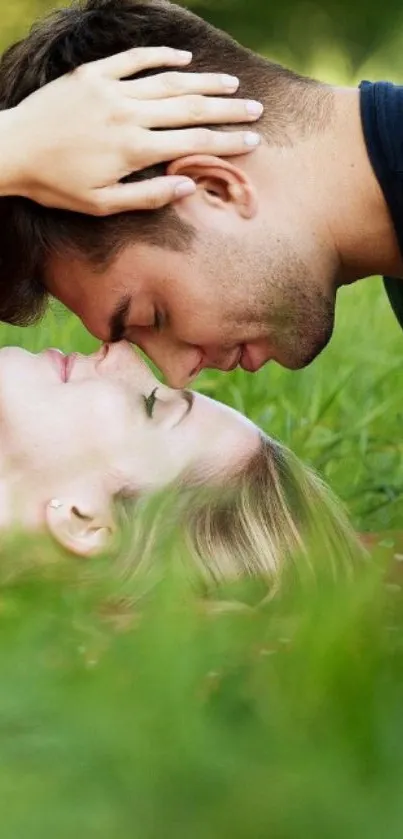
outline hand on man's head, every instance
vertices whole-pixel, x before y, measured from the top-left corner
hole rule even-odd
[[[4,149],[3,159],[7,160],[9,184],[7,189],[44,205],[101,216],[131,210],[155,209],[194,191],[196,187],[191,179],[182,177],[159,177],[135,184],[121,183],[122,179],[136,171],[198,151],[223,155],[238,155],[252,150],[259,143],[259,135],[245,130],[226,132],[186,126],[254,121],[261,115],[262,105],[231,97],[240,82],[234,77],[219,73],[188,73],[166,69],[190,65],[191,53],[164,47],[148,47],[135,49],[84,65],[33,93],[14,109],[3,113],[3,128],[0,142]],[[137,80],[123,81],[126,77],[160,67],[166,71]],[[27,154],[26,136],[31,138]]]

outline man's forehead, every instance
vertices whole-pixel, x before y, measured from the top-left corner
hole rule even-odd
[[[96,337],[104,341],[115,342],[123,337],[126,321],[134,299],[137,306],[142,298],[139,291],[142,284],[134,268],[129,273],[125,264],[121,265],[118,257],[113,264],[101,270],[78,255],[54,255],[49,259],[45,284],[50,294],[60,301],[80,318],[88,330]]]
[[[44,279],[45,286],[52,295],[60,299],[66,296],[73,301],[76,296],[86,295],[88,291],[88,286],[92,287],[90,281],[95,276],[95,270],[89,263],[78,255],[68,253],[64,254],[58,254],[54,253],[49,256],[46,267]]]
[[[46,270],[45,285],[50,293],[74,311],[93,305],[100,307],[102,303],[117,305],[117,296],[120,301],[123,295],[130,294],[143,298],[143,294],[161,296],[165,299],[176,285],[177,279],[188,275],[187,267],[183,260],[183,254],[164,250],[141,242],[126,246],[104,265],[94,264],[82,254],[68,253],[53,254],[49,258]]]
[[[79,317],[90,332],[101,340],[108,340],[108,313],[111,307],[108,291],[108,287],[112,288],[112,284],[108,283],[107,278],[100,276],[88,262],[78,256],[54,254],[49,258],[44,282],[49,293]]]

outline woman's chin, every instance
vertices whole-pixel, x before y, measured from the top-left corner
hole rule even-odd
[[[223,404],[196,393],[192,411],[192,419],[195,424],[199,446],[204,455],[201,475],[205,476],[206,481],[215,475],[219,480],[237,472],[249,461],[258,450],[261,440],[261,431],[245,416]]]

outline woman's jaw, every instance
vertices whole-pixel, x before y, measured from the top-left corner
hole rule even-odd
[[[119,494],[135,495],[154,492],[180,480],[185,475],[199,483],[221,483],[240,471],[258,449],[261,439],[259,430],[242,415],[199,394],[173,390],[161,384],[138,354],[125,342],[105,346],[90,356],[75,354],[67,356],[52,348],[36,356],[14,347],[0,350],[0,526],[7,527],[14,523],[25,528],[42,528],[45,522],[55,537],[71,550],[81,554],[97,552],[113,528],[111,513],[113,497]]]

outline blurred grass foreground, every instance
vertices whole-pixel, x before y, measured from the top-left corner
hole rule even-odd
[[[243,411],[322,473],[343,501],[357,529],[367,532],[372,554],[349,573],[330,574],[320,544],[309,573],[303,562],[272,596],[256,583],[208,591],[190,579],[180,537],[162,535],[151,575],[122,576],[108,559],[82,563],[55,555],[49,545],[13,541],[1,547],[0,570],[0,839],[279,839],[401,839],[403,832],[403,603],[401,584],[403,489],[402,447],[403,339],[377,279],[340,293],[335,337],[326,352],[308,369],[295,374],[271,366],[255,376],[204,374],[198,387]],[[194,0],[188,4],[249,44],[304,71],[316,72],[327,80],[348,82],[364,76],[403,78],[402,19],[397,0],[379,4],[290,0],[278,4],[260,0]],[[0,328],[0,344],[18,343],[34,351],[54,344],[67,351],[90,351],[96,344],[73,317],[55,309],[40,328],[29,329]],[[2,6],[2,47],[25,31],[30,21],[53,5],[49,0],[15,0]]]
[[[258,584],[211,592],[196,591],[187,578],[176,543],[167,542],[154,567],[154,579],[118,580],[110,563],[54,564],[41,553],[41,570],[23,563],[24,549],[3,558],[0,574],[0,779],[1,835],[5,839],[70,839],[77,836],[89,839],[189,839],[262,839],[401,838],[403,812],[403,603],[399,575],[400,553],[394,560],[396,573],[386,575],[383,553],[351,574],[330,579],[322,559],[315,585],[309,576],[289,579],[277,596],[265,600]]]

